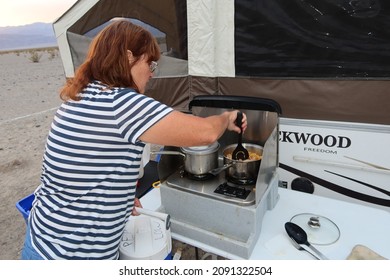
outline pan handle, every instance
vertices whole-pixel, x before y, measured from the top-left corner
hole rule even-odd
[[[177,151],[153,151],[151,152],[150,153],[150,154],[155,155],[178,155],[183,156],[184,159],[186,156],[185,154]]]
[[[227,164],[226,164],[221,167],[216,168],[209,171],[208,173],[209,173],[215,176],[222,172],[223,171],[231,167],[234,163],[232,162]]]

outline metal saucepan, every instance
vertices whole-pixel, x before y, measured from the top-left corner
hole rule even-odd
[[[152,152],[152,154],[169,155],[178,155],[183,156],[184,160],[184,167],[185,171],[189,173],[195,175],[203,175],[208,173],[209,171],[218,167],[218,150],[220,146],[218,142],[216,142],[210,145],[206,146],[180,147],[181,152],[177,151],[162,151]]]
[[[256,182],[260,166],[261,160],[263,153],[263,147],[253,144],[247,143],[243,143],[244,148],[247,149],[250,155],[253,153],[261,157],[258,159],[236,160],[231,159],[231,155],[235,148],[236,148],[236,144],[230,145],[226,147],[223,151],[223,158],[224,166],[230,165],[226,172],[226,176],[228,181],[234,182],[242,184],[251,184]]]

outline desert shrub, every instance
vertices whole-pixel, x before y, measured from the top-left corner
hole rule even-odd
[[[40,60],[42,56],[42,53],[39,53],[39,52],[35,50],[32,50],[29,52],[30,54],[29,60],[33,62],[34,63],[38,63]]]
[[[49,55],[49,60],[50,60],[54,59],[57,55],[57,53],[56,49],[48,49],[47,51]]]

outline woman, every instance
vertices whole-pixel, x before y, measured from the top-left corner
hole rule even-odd
[[[43,161],[41,183],[35,193],[36,198],[31,209],[22,259],[117,259],[120,240],[126,220],[132,212],[134,206],[141,206],[135,195],[143,149],[146,143],[175,146],[191,146],[208,145],[218,140],[226,129],[238,132],[247,128],[246,115],[241,128],[234,125],[237,115],[237,111],[225,112],[220,115],[203,118],[179,112],[144,95],[146,84],[152,77],[160,55],[158,46],[152,35],[146,30],[127,21],[118,21],[106,27],[93,41],[85,62],[80,66],[73,79],[69,80],[61,92],[61,97],[64,101],[55,116],[47,140]]]

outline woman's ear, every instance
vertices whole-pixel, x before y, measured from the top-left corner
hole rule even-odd
[[[131,63],[135,60],[134,59],[132,52],[129,50],[127,50],[127,56],[130,63]]]

